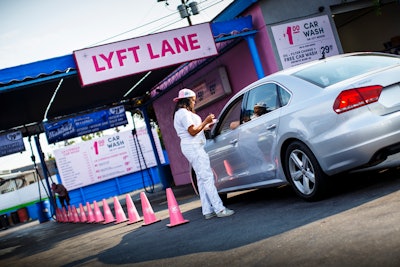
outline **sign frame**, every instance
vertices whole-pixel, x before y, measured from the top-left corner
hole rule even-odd
[[[144,36],[74,51],[73,53],[82,86],[85,86],[148,71],[216,55],[218,54],[211,28],[209,22],[196,25]]]

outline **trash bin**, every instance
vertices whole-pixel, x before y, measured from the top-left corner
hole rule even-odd
[[[28,221],[29,219],[29,217],[28,212],[26,207],[22,208],[21,208],[17,210],[17,214],[18,214],[19,221],[23,223]]]
[[[44,201],[37,202],[36,204],[38,212],[38,219],[40,223],[47,222],[51,217],[51,212],[50,203],[48,200],[44,200]]]
[[[11,220],[14,225],[19,223],[20,222],[19,219],[17,211],[13,212],[10,213]]]

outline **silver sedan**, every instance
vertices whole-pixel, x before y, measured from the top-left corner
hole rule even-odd
[[[400,56],[378,53],[353,53],[335,56],[311,62],[272,74],[249,85],[233,96],[220,113],[218,120],[209,133],[206,147],[215,176],[215,183],[220,194],[254,188],[278,186],[290,183],[295,191],[301,198],[312,201],[324,197],[329,189],[328,183],[333,175],[379,164],[392,154],[400,152]]]

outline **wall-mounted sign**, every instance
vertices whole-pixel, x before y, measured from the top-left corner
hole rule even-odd
[[[210,25],[207,23],[192,26],[159,33],[94,47],[80,50],[74,51],[74,55],[81,81],[83,86],[147,71],[177,64],[197,59],[216,55],[217,51]]]
[[[59,174],[63,184],[68,190],[70,190],[85,186],[146,169],[157,165],[156,159],[152,147],[146,128],[141,128],[136,131],[135,138],[130,131],[117,133],[113,135],[107,136],[73,145],[68,146],[55,150],[54,153]],[[165,160],[156,130],[152,130],[157,150],[161,163],[165,163]]]
[[[10,132],[0,135],[0,157],[20,152],[25,151],[25,146],[23,140],[23,136],[21,132],[19,131],[12,131],[14,132]]]
[[[49,144],[65,140],[100,131],[119,126],[129,124],[126,117],[125,108],[122,106],[118,106],[103,110],[71,118],[61,120],[54,122],[43,122],[46,134],[47,139]]]
[[[304,63],[309,61],[316,60],[324,56],[326,57],[339,54],[338,48],[333,34],[330,21],[327,15],[292,22],[271,27],[283,69]]]
[[[232,92],[230,85],[229,80],[225,67],[221,66],[208,73],[189,86],[196,94],[196,110],[199,110],[212,103],[224,97]]]

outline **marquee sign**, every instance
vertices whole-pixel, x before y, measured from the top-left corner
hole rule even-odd
[[[80,77],[83,86],[147,71],[215,55],[218,53],[216,47],[210,25],[207,23],[192,26],[131,39],[85,49],[74,51],[74,56]]]
[[[111,107],[111,108],[90,113],[66,119],[50,122],[45,122],[43,123],[45,130],[47,139],[49,144],[54,143],[65,140],[100,131],[119,126],[128,124],[127,120],[124,106]]]
[[[156,151],[154,151],[146,128],[137,129],[135,138],[131,131],[121,132],[95,139],[61,148],[54,151],[56,162],[62,183],[68,190],[74,189],[105,181],[106,180],[122,176],[148,168],[156,166],[157,162],[155,156],[157,152],[161,163],[164,164],[165,160],[162,150],[160,141],[157,134],[156,129],[152,129],[153,138],[156,144]],[[146,165],[142,164],[146,161]]]
[[[22,131],[12,131],[14,132],[10,132],[0,135],[0,157],[12,154],[14,153],[21,152],[25,151],[25,146],[23,140],[23,136],[21,132]]]

